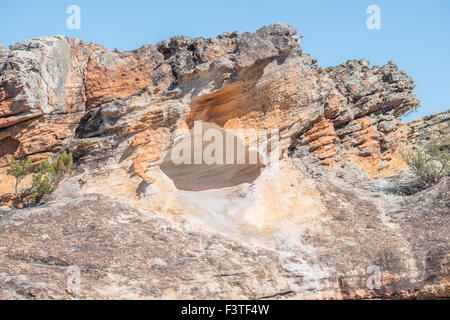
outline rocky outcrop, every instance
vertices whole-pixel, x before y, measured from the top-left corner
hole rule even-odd
[[[101,46],[59,36],[26,41],[11,47],[11,53],[1,77],[0,139],[9,141],[8,145],[17,144],[17,149],[7,153],[19,158],[30,157],[36,162],[59,150],[63,144],[75,136],[75,128],[84,133],[86,121],[90,128],[102,114],[107,114],[109,124],[98,123],[106,127],[116,122],[136,121],[137,109],[147,105],[178,104],[142,114],[141,121],[153,123],[142,126],[157,126],[154,117],[170,117],[172,122],[184,122],[190,127],[195,119],[211,122],[228,129],[273,127],[281,129],[286,137],[300,136],[322,121],[328,121],[338,130],[330,141],[343,140],[345,150],[351,149],[357,160],[370,154],[373,162],[379,162],[380,155],[390,140],[389,134],[398,127],[394,114],[419,103],[412,91],[414,85],[411,79],[391,62],[386,66],[369,68],[368,61],[351,61],[337,67],[326,69],[312,65],[317,61],[301,53],[295,28],[282,23],[268,27],[263,27],[255,33],[227,33],[213,39],[178,37],[131,52],[110,51]],[[379,136],[369,137],[369,121]],[[114,110],[131,108],[133,112],[123,115]],[[5,167],[10,161],[3,155],[0,164]],[[370,169],[375,176],[379,171],[374,163]],[[140,129],[126,133],[137,134]],[[173,114],[161,116],[161,112]]]
[[[56,152],[64,140],[71,137],[85,111],[84,96],[84,67],[76,62],[84,59],[82,53],[73,49],[78,42],[59,36],[32,40],[11,46],[11,52],[1,72],[0,79],[0,148],[7,146],[14,146],[9,153],[0,159],[0,166],[4,167],[8,164],[10,155],[20,158],[29,157],[36,162],[50,156],[52,152]]]
[[[418,143],[422,143],[429,142],[437,136],[443,134],[449,130],[450,124],[450,110],[431,116],[424,117],[417,120],[411,121],[408,125],[408,140],[412,142]]]
[[[83,290],[77,293],[79,297],[93,299],[164,299],[187,298],[191,299],[230,298],[261,298],[287,294],[290,290],[288,283],[278,275],[285,273],[278,261],[276,252],[262,248],[252,247],[224,237],[187,229],[173,224],[154,214],[113,202],[99,195],[91,195],[83,198],[65,198],[64,202],[53,203],[38,210],[25,211],[21,214],[8,214],[3,218],[1,227],[2,245],[0,273],[0,298],[5,299],[30,298],[49,299],[67,299],[78,297],[67,291],[67,267],[76,265],[81,269]],[[16,233],[11,229],[15,223],[23,224],[21,230],[27,233]],[[24,277],[15,272],[23,267],[28,270]],[[54,230],[50,225],[58,226]],[[261,283],[256,288],[254,283]],[[255,261],[262,262],[256,266]]]
[[[392,62],[382,67],[377,66],[370,68],[367,59],[359,61],[350,61],[337,67],[328,68],[327,71],[334,81],[334,86],[325,103],[323,116],[325,120],[316,124],[308,133],[319,131],[316,135],[319,139],[314,141],[314,145],[310,151],[315,151],[324,166],[329,166],[337,162],[344,162],[350,159],[359,164],[371,177],[375,177],[398,174],[402,169],[402,163],[392,155],[398,144],[405,141],[408,129],[398,118],[398,115],[419,104],[418,98],[411,92],[415,86],[412,80]],[[300,145],[311,145],[311,138],[304,139],[308,134],[300,136]],[[321,129],[325,125],[327,129]],[[329,125],[333,123],[333,128]]]
[[[0,69],[2,68],[6,60],[8,55],[9,55],[9,51],[1,45],[0,46]]]
[[[10,203],[15,180],[5,174],[11,158],[29,158],[36,163],[65,149],[74,153],[75,171],[44,206],[21,210],[1,209],[0,230],[4,245],[0,255],[0,296],[6,298],[71,298],[65,287],[67,266],[79,266],[82,276],[81,298],[359,298],[448,294],[448,202],[438,200],[445,196],[449,181],[406,199],[398,190],[399,181],[411,179],[403,162],[394,155],[399,143],[423,141],[430,130],[448,127],[448,112],[404,125],[397,116],[418,104],[412,79],[393,63],[370,67],[368,60],[352,61],[326,69],[317,65],[317,60],[302,51],[295,28],[282,22],[249,33],[226,33],[210,39],[180,36],[130,52],[110,51],[102,46],[60,36],[30,40],[13,46],[0,73],[0,191],[4,202]],[[171,151],[190,134],[198,120],[243,143],[245,152],[264,153],[275,161],[251,166],[189,165],[178,167],[169,161]],[[435,199],[429,204],[437,214],[423,224],[426,210],[421,210],[420,198]],[[379,270],[381,285],[377,290],[367,285],[368,270]],[[277,143],[259,149],[262,135]]]
[[[219,299],[325,299],[427,297],[448,295],[448,242],[448,214],[449,205],[448,180],[444,181],[434,189],[408,199],[391,209],[386,206],[384,195],[373,202],[374,191],[351,189],[336,180],[320,180],[319,185],[328,212],[322,217],[305,221],[282,247],[276,248],[194,228],[185,223],[177,223],[160,214],[140,209],[94,194],[79,196],[80,190],[73,184],[42,207],[18,211],[12,210],[4,211],[0,223],[2,246],[0,250],[0,298],[5,299]],[[71,266],[80,269],[80,291],[68,291],[67,283]],[[379,271],[379,287],[367,287],[375,273]]]

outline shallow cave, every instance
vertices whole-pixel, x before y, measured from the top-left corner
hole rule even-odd
[[[225,188],[253,182],[260,176],[265,166],[262,162],[262,158],[258,152],[250,149],[244,145],[240,137],[211,123],[203,123],[200,131],[195,131],[194,127],[186,135],[173,145],[165,157],[160,167],[163,172],[173,181],[177,189],[187,191],[200,191]],[[212,163],[205,159],[204,153],[212,155],[216,159],[223,159]],[[195,141],[200,135],[201,149],[195,148]],[[197,149],[197,154],[201,152],[201,163],[196,162],[195,156]],[[212,143],[217,147],[214,152],[209,153]],[[214,139],[210,137],[211,132],[216,134]],[[177,156],[183,157],[184,161],[176,159]],[[208,137],[208,131],[210,139],[205,140],[205,136]],[[218,134],[223,138],[216,139]],[[176,162],[172,161],[175,156]]]

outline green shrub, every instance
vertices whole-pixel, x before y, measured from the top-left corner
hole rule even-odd
[[[40,163],[35,170],[31,170],[33,166],[31,160],[24,160],[18,161],[12,158],[8,175],[12,175],[16,178],[15,191],[15,195],[21,202],[24,207],[30,204],[40,202],[44,195],[53,193],[57,185],[63,176],[71,171],[73,163],[73,157],[71,153],[64,152],[54,161],[45,160]],[[32,180],[32,187],[19,194],[18,187],[23,178],[25,178],[29,173],[33,173]],[[32,202],[26,204],[23,197],[30,195]]]
[[[406,116],[405,117],[410,115],[415,112],[420,108],[420,106],[419,104],[415,104],[410,106],[406,109],[402,110],[397,110],[394,112],[394,116],[398,118],[402,117]]]
[[[406,109],[396,110],[394,113],[395,118],[406,117],[412,114],[418,110],[420,108],[420,104],[415,104],[408,106]]]
[[[440,169],[439,175],[446,175],[449,173],[450,157],[450,137],[449,130],[446,130],[438,135],[433,141],[427,144],[425,148],[427,154],[435,161],[439,163]]]
[[[32,184],[33,201],[36,203],[40,201],[44,195],[53,193],[59,181],[63,176],[71,171],[73,163],[73,159],[72,154],[64,152],[53,162],[46,160],[42,161],[37,168],[36,172],[33,176],[33,186]]]
[[[419,180],[427,186],[432,186],[439,182],[442,177],[449,174],[450,156],[450,136],[448,130],[441,133],[430,142],[422,146],[417,147],[405,146],[400,148],[398,152],[400,156],[407,164],[409,168],[416,176]]]
[[[18,189],[19,185],[24,178],[31,172],[33,165],[31,161],[32,160],[17,160],[13,157],[11,160],[10,168],[7,172],[8,175],[12,175],[16,178],[15,187],[15,196],[21,201],[22,205],[26,205],[25,204],[20,193],[19,195]]]

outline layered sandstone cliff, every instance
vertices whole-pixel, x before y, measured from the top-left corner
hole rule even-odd
[[[393,63],[371,67],[367,60],[353,61],[325,69],[317,65],[317,60],[303,53],[294,27],[280,22],[249,34],[225,33],[213,39],[178,37],[129,52],[111,51],[101,46],[59,36],[30,40],[0,51],[0,193],[5,204],[11,204],[14,180],[6,174],[11,157],[32,159],[36,163],[67,149],[75,154],[75,171],[44,206],[19,210],[1,209],[0,298],[36,297],[66,298],[71,296],[65,289],[65,267],[75,265],[82,269],[81,298],[351,298],[448,294],[449,223],[448,181],[422,193],[407,197],[402,196],[401,182],[412,179],[394,152],[401,143],[422,141],[436,131],[448,129],[449,111],[404,125],[397,115],[419,104],[413,80]],[[199,120],[239,138],[248,150],[256,148],[257,136],[244,136],[242,132],[266,130],[279,133],[277,161],[261,167],[175,167],[167,163],[167,155]],[[381,288],[373,289],[367,286],[368,270],[375,265],[381,272]]]

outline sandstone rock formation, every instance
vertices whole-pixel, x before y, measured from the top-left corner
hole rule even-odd
[[[2,66],[3,67],[4,64],[6,60],[9,53],[9,51],[1,45],[0,46],[0,70]]]
[[[6,174],[11,157],[32,159],[35,163],[67,149],[75,154],[75,170],[45,205],[21,210],[3,208],[0,212],[0,298],[69,298],[75,295],[66,289],[67,266],[78,266],[81,271],[81,298],[332,298],[404,297],[421,295],[448,296],[449,222],[448,179],[429,190],[407,197],[401,195],[402,183],[412,178],[394,152],[401,142],[421,142],[432,132],[448,129],[450,111],[404,125],[397,115],[419,104],[412,79],[392,62],[382,66],[370,66],[368,60],[352,61],[326,69],[317,65],[317,60],[303,53],[294,27],[279,22],[248,34],[226,33],[210,39],[180,36],[127,53],[60,36],[35,39],[11,46],[10,51],[0,56],[0,111],[0,193],[5,204],[11,204],[14,180]],[[184,168],[177,170],[167,165],[167,155],[199,120],[241,139],[247,150],[257,150],[260,132],[276,133],[277,149],[265,148],[277,161],[243,170],[235,167]],[[374,270],[380,270],[380,287],[374,288],[366,283]]]

